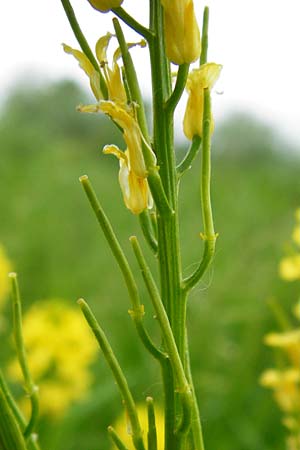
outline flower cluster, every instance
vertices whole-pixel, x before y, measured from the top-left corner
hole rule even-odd
[[[29,367],[33,378],[39,387],[39,393],[41,412],[46,415],[57,417],[63,415],[67,410],[71,403],[83,397],[86,393],[92,381],[92,377],[89,367],[96,357],[97,351],[97,345],[92,335],[82,319],[80,311],[75,307],[71,307],[64,300],[54,299],[45,301],[36,302],[27,312],[24,316],[23,326],[24,338],[28,355]],[[18,381],[23,380],[18,363],[15,359],[8,368],[11,379]]]
[[[95,51],[99,65],[98,70],[93,66],[85,54],[64,44],[64,50],[68,53],[73,55],[78,61],[80,66],[88,76],[90,80],[90,86],[98,102],[97,104],[81,106],[77,109],[82,112],[93,113],[102,112],[111,118],[123,131],[123,137],[127,147],[124,152],[114,145],[109,145],[104,148],[104,154],[113,154],[118,158],[120,167],[119,174],[119,181],[126,207],[134,214],[139,214],[147,208],[152,206],[152,199],[147,179],[148,175],[143,154],[142,146],[146,144],[144,139],[136,117],[134,105],[130,105],[128,102],[125,88],[122,80],[120,68],[118,62],[120,55],[120,51],[118,47],[114,53],[113,60],[111,67],[109,67],[107,57],[107,49],[110,41],[113,35],[108,33],[104,36],[100,37],[96,44]],[[100,74],[103,74],[108,91],[108,100],[104,100],[104,97],[100,87]],[[144,46],[146,42],[142,41],[138,45]],[[129,48],[137,44],[128,44]],[[153,153],[153,162],[156,162],[155,156]],[[148,151],[152,152],[149,146]]]
[[[134,214],[139,214],[153,205],[151,192],[148,183],[148,169],[145,165],[143,147],[147,147],[148,154],[152,154],[152,165],[156,165],[156,157],[143,135],[135,112],[140,106],[130,102],[127,96],[119,64],[121,51],[118,47],[113,55],[112,64],[108,65],[107,50],[113,35],[109,32],[97,41],[95,49],[96,58],[92,63],[86,54],[67,45],[63,44],[65,52],[74,56],[78,61],[80,66],[89,78],[91,89],[97,101],[94,105],[79,106],[78,111],[89,113],[97,113],[101,112],[109,116],[123,131],[123,135],[127,148],[123,151],[113,145],[107,145],[104,149],[104,154],[112,154],[119,159],[119,181],[126,207]],[[194,11],[193,0],[161,0],[164,13],[164,26],[166,53],[170,62],[178,65],[189,64],[199,58],[201,50],[201,43],[200,34]],[[207,63],[198,68],[193,69],[188,76],[186,86],[188,97],[183,123],[183,129],[187,138],[191,140],[196,136],[202,136],[202,128],[204,105],[204,89],[212,89],[220,74],[222,66],[214,63]],[[122,1],[114,0],[89,0],[92,6],[100,11],[105,12],[121,5]],[[101,86],[101,76],[107,88],[107,96],[103,92]],[[142,40],[138,45],[143,47],[147,44]],[[212,116],[211,118],[211,134],[214,127]],[[126,44],[129,49],[136,44]]]
[[[289,433],[287,440],[287,446],[288,450],[300,450],[300,326],[293,327],[292,321],[282,332],[275,332],[267,334],[264,339],[265,344],[279,351],[282,358],[282,366],[277,369],[274,368],[266,370],[262,375],[260,379],[261,384],[266,387],[272,389],[274,396],[276,402],[283,413],[283,422]],[[292,281],[300,278],[300,210],[296,210],[296,224],[292,234],[293,243],[297,246],[297,253],[291,255],[282,259],[280,263],[279,270],[281,278],[288,281]],[[300,302],[298,302],[293,309],[293,316],[300,322]]]
[[[269,369],[264,372],[260,379],[261,384],[265,387],[272,389],[274,396],[276,402],[283,413],[283,423],[289,431],[289,435],[287,441],[287,446],[289,450],[295,450],[300,448],[300,422],[299,418],[300,410],[300,327],[279,333],[271,333],[265,336],[265,343],[270,346],[281,351],[285,364],[282,369]],[[300,321],[299,308],[296,308],[297,317]]]

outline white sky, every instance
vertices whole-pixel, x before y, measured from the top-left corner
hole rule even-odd
[[[201,0],[193,0],[200,20],[204,4],[210,6],[210,35],[209,60],[223,64],[223,75],[216,89],[224,91],[224,95],[214,97],[214,108],[216,117],[226,117],[229,111],[236,109],[250,111],[266,122],[272,124],[282,133],[300,145],[300,4],[299,0],[206,0],[205,4]],[[75,60],[63,52],[60,44],[64,42],[70,45],[78,47],[65,17],[60,0],[23,0],[5,1],[1,0],[0,5],[0,36],[1,56],[0,83],[0,99],[4,98],[9,88],[16,79],[28,78],[33,70],[50,79],[56,79],[62,76],[72,77],[88,85],[84,75],[77,66]],[[111,22],[111,13],[102,15],[91,8],[87,0],[73,0],[72,3],[82,28],[92,48],[99,36],[112,29]],[[138,59],[138,69],[143,89],[147,92],[149,85],[149,68],[146,50],[134,50],[133,55]],[[123,7],[146,24],[148,0],[124,0]],[[129,39],[137,40],[136,36],[128,32]]]

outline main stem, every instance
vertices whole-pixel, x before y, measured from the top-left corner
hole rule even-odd
[[[164,45],[163,14],[160,0],[150,0],[150,28],[154,36],[149,44],[150,50],[152,77],[153,101],[153,142],[156,153],[162,181],[171,209],[170,214],[158,215],[157,219],[158,233],[158,261],[159,265],[161,297],[167,313],[181,360],[184,365],[185,337],[185,314],[186,306],[181,287],[182,276],[179,238],[177,189],[176,168],[173,135],[173,113],[168,112],[165,105],[171,93],[171,82],[169,62],[166,57]],[[174,384],[174,375],[170,367],[165,367],[163,374],[166,407],[165,416],[165,450],[174,450],[180,448],[181,439],[175,436],[176,417],[180,416],[180,408],[173,388]]]

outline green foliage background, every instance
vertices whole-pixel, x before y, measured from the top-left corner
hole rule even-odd
[[[139,342],[127,312],[129,303],[124,283],[78,182],[78,176],[88,174],[137,272],[137,267],[130,252],[128,237],[136,233],[140,234],[135,217],[124,208],[117,180],[117,161],[101,154],[101,148],[108,143],[122,144],[118,134],[106,118],[76,113],[75,106],[86,100],[86,94],[72,82],[63,81],[54,85],[16,88],[8,98],[0,118],[0,184],[0,240],[7,250],[19,274],[25,309],[35,300],[53,297],[64,297],[74,302],[82,296],[91,304],[110,339],[139,402],[149,395],[160,397],[161,382],[158,368]],[[253,118],[238,113],[218,125],[214,138],[213,195],[216,230],[220,233],[213,267],[192,295],[188,317],[195,383],[199,398],[207,449],[238,450],[278,450],[284,448],[284,431],[269,392],[259,387],[258,378],[263,369],[272,363],[272,355],[262,344],[262,335],[276,325],[266,304],[269,297],[276,296],[287,310],[298,297],[300,285],[283,283],[278,278],[278,264],[293,225],[293,212],[300,204],[299,159],[277,135]],[[63,421],[40,422],[40,436],[44,450],[108,450],[110,445],[105,429],[122,410],[117,390],[101,354],[95,368],[96,378],[92,393],[83,403],[75,405]],[[183,179],[181,185],[181,232],[184,266],[188,275],[201,254],[201,221],[198,174],[200,164],[198,159],[193,168]],[[146,319],[155,335],[157,330],[150,305],[141,282],[141,289],[146,307]],[[8,340],[1,350],[3,365],[13,351]],[[9,307],[4,313],[9,317]]]

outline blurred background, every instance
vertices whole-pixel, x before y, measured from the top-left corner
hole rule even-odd
[[[121,136],[105,117],[80,114],[75,109],[77,104],[91,101],[86,79],[74,60],[62,52],[60,41],[76,46],[59,1],[46,5],[33,0],[0,6],[1,36],[4,52],[0,83],[0,180],[0,243],[12,270],[18,271],[24,303],[25,329],[36,375],[51,393],[44,403],[39,429],[42,448],[50,450],[109,450],[111,446],[105,430],[108,425],[116,421],[122,409],[118,392],[101,354],[95,349],[86,354],[85,349],[90,336],[78,331],[65,338],[69,346],[63,347],[66,322],[78,326],[76,299],[82,296],[91,304],[108,335],[139,403],[149,395],[159,399],[161,391],[159,370],[138,341],[128,313],[129,302],[124,283],[78,182],[78,177],[87,172],[137,273],[137,267],[131,254],[128,237],[140,233],[136,218],[124,207],[117,179],[117,161],[101,154],[102,147],[109,142],[122,146]],[[214,95],[216,129],[213,139],[213,199],[216,229],[219,233],[217,252],[213,266],[190,297],[188,319],[195,384],[199,399],[207,449],[238,450],[278,450],[284,448],[284,431],[279,413],[270,394],[259,385],[258,378],[265,368],[274,365],[272,352],[263,345],[263,335],[277,326],[268,304],[269,298],[276,298],[288,312],[299,296],[299,282],[286,283],[278,277],[279,261],[288,249],[294,222],[294,212],[300,203],[299,75],[300,71],[297,59],[297,1],[243,2],[211,0],[211,59],[224,65],[223,76]],[[181,236],[185,274],[191,273],[202,251],[199,233],[202,229],[199,193],[199,159],[181,184]],[[22,393],[14,365],[14,350],[11,338],[11,312],[4,288],[0,310],[1,364],[11,381],[11,385],[22,403]],[[74,0],[74,6],[91,45],[110,28],[111,15],[97,15],[84,0]],[[158,333],[151,307],[142,283],[140,287],[146,308],[146,322],[155,337]],[[137,65],[143,90],[149,104],[147,59]],[[181,106],[177,120],[178,160],[188,148],[181,131]],[[64,305],[66,321],[60,325],[57,313],[57,304]],[[54,342],[40,351],[36,342]],[[69,401],[65,404],[58,403],[64,392]],[[128,10],[133,11],[135,1],[127,0]],[[143,21],[147,13],[142,9],[137,13]],[[142,50],[133,50],[133,55],[140,59]],[[40,328],[33,325],[36,317],[40,320]],[[144,247],[153,268],[154,260]],[[66,367],[64,373],[58,370],[58,365]],[[76,395],[69,394],[71,378],[71,386]]]

